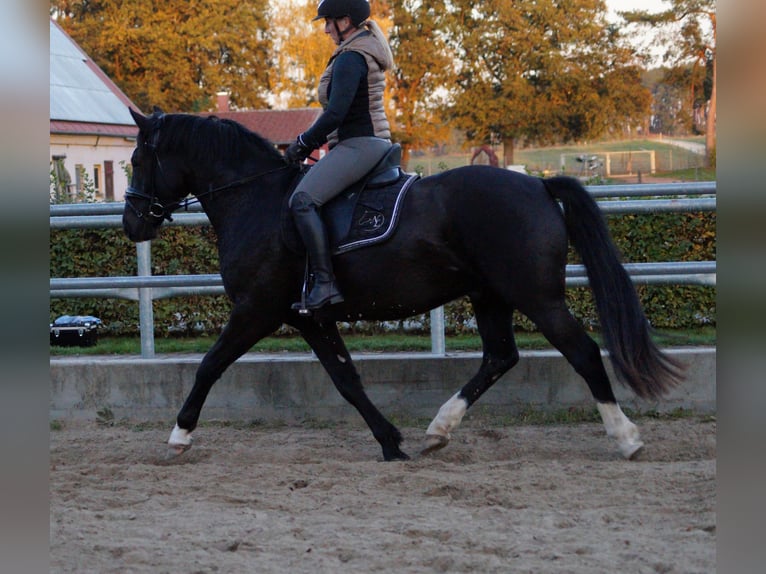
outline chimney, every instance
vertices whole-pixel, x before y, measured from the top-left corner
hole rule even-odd
[[[216,112],[229,112],[229,96],[228,92],[218,92],[216,95]]]

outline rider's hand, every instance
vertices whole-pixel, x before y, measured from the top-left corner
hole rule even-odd
[[[295,142],[290,145],[285,152],[285,158],[290,163],[302,163],[311,153],[312,149],[305,145],[300,135],[299,135]]]

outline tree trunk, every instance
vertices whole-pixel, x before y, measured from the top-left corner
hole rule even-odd
[[[510,165],[514,165],[514,138],[505,136],[502,138],[503,148],[503,164],[499,167],[505,168]]]
[[[408,171],[408,165],[410,157],[410,146],[407,144],[400,144],[402,148],[401,161],[400,160],[402,170]]]
[[[712,86],[706,122],[705,144],[706,142],[705,167],[712,167],[714,162],[713,155],[716,150],[716,67],[717,59],[715,54],[713,58]]]

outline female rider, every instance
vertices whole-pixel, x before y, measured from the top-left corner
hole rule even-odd
[[[385,71],[393,67],[393,56],[385,36],[375,22],[369,21],[370,7],[367,0],[322,0],[318,6],[316,20],[325,19],[324,30],[337,45],[319,82],[318,95],[323,111],[311,127],[297,137],[284,153],[289,162],[301,162],[326,141],[330,151],[310,169],[290,197],[289,205],[298,230],[307,250],[310,269],[314,276],[313,286],[305,301],[305,309],[318,309],[324,305],[342,302],[343,298],[335,281],[326,231],[319,214],[319,208],[373,168],[391,147],[390,127],[386,117],[383,102]],[[294,308],[304,308],[300,303]]]

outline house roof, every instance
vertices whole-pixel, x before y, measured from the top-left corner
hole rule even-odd
[[[101,135],[130,137],[136,135],[137,128],[127,108],[139,109],[130,100],[55,21],[50,19],[50,132],[60,134]],[[298,135],[310,127],[323,111],[319,108],[301,108],[286,110],[267,110],[229,111],[227,101],[224,109],[214,112],[197,114],[203,116],[215,116],[236,121],[278,145],[287,145],[293,142]]]
[[[198,114],[202,116],[214,116],[224,119],[234,120],[277,145],[286,145],[295,141],[296,137],[310,127],[322,112],[322,108],[295,108],[297,109],[279,110],[222,111]]]
[[[130,100],[87,55],[76,43],[52,18],[50,24],[50,109],[51,133],[91,133],[111,135],[136,135],[137,128],[128,110],[129,106],[139,109]],[[120,132],[115,134],[109,132]]]

